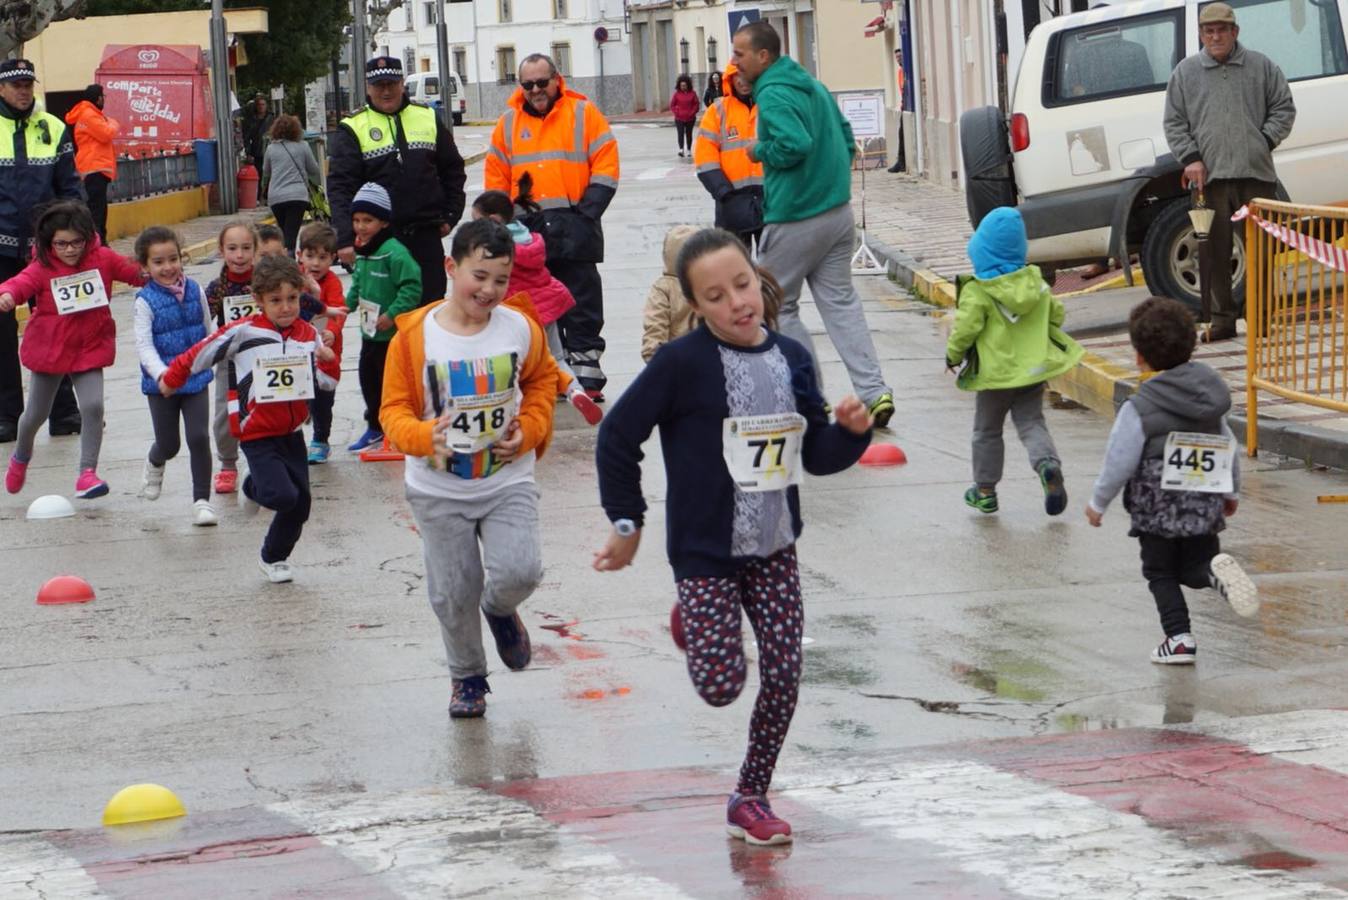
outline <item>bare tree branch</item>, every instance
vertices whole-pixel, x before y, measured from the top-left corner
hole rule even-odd
[[[85,0],[0,0],[0,58],[7,58],[17,55],[23,44],[41,34],[51,22],[80,17],[83,11]]]
[[[405,0],[387,0],[387,2],[371,2],[368,7],[368,34],[370,38],[370,48],[372,52],[378,48],[377,35],[386,28],[390,16],[393,11],[406,7]],[[444,0],[437,0],[437,2],[444,2]]]

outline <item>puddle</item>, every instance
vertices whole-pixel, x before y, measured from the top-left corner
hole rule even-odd
[[[998,672],[962,663],[952,663],[951,669],[957,679],[984,693],[1015,700],[1030,701],[1042,701],[1047,695],[1044,690],[1030,686],[1030,681],[1046,681],[1054,675],[1053,670],[1035,661],[1011,659],[997,665]]]

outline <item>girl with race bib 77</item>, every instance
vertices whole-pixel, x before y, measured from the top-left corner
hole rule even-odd
[[[725,706],[737,698],[747,680],[740,611],[748,616],[758,645],[760,685],[751,720],[748,751],[727,808],[727,831],[755,845],[790,843],[791,826],[774,814],[765,796],[795,708],[800,679],[803,614],[795,542],[802,529],[797,486],[803,471],[825,476],[855,464],[870,442],[872,421],[864,405],[853,395],[838,402],[832,425],[815,381],[810,354],[799,344],[766,328],[761,279],[741,241],[728,231],[707,228],[687,239],[675,266],[681,289],[702,325],[660,348],[603,421],[596,453],[601,502],[614,527],[604,547],[595,554],[594,568],[605,572],[629,566],[638,548],[646,505],[640,485],[641,446],[658,426],[666,472],[667,549],[679,599],[670,617],[675,643],[686,652],[689,674],[699,695],[712,706]]]

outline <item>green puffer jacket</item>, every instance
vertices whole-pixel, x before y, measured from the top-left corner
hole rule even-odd
[[[386,228],[377,235],[365,246],[356,248],[356,260],[346,300],[347,309],[356,312],[360,299],[378,304],[382,313],[393,319],[419,306],[421,299],[421,270],[405,246],[391,235],[391,230]],[[396,334],[396,326],[376,332],[372,337],[362,333],[362,340],[387,343]]]
[[[957,282],[957,307],[955,324],[946,347],[946,363],[953,367],[967,361],[957,380],[960,388],[971,391],[1013,388],[1040,383],[1073,369],[1084,354],[1080,345],[1060,329],[1066,315],[1061,301],[1052,295],[1037,266],[1031,265],[988,280],[963,275]]]

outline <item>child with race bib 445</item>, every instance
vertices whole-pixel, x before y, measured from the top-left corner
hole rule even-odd
[[[81,413],[80,465],[75,487],[76,496],[87,499],[107,495],[109,486],[96,472],[104,429],[104,371],[115,359],[116,327],[108,305],[114,279],[138,286],[146,282],[138,265],[100,243],[88,208],[80,201],[60,201],[46,208],[36,224],[36,258],[17,275],[0,285],[0,312],[11,312],[19,302],[36,301],[20,346],[20,362],[32,373],[27,406],[19,420],[17,442],[6,471],[6,490],[17,494],[24,485],[37,431],[50,414],[57,389],[65,376],[70,375]]]
[[[429,599],[441,626],[452,682],[449,716],[465,719],[484,715],[489,689],[480,615],[485,616],[502,662],[513,671],[525,668],[531,659],[531,643],[517,607],[532,594],[543,574],[535,463],[551,439],[558,372],[540,325],[526,314],[504,305],[516,246],[510,232],[501,224],[485,217],[462,225],[452,239],[449,298],[402,315],[389,348],[380,418],[392,443],[405,453],[406,494],[422,539]]]
[[[218,234],[218,246],[223,262],[219,276],[208,283],[205,293],[209,308],[217,326],[221,327],[250,318],[258,312],[251,289],[254,262],[260,242],[256,228],[251,222],[241,219],[227,222]],[[220,468],[214,478],[214,489],[217,494],[234,493],[237,487],[238,440],[231,431],[228,398],[228,379],[227,364],[221,360],[214,374],[215,390],[212,426]]]
[[[800,681],[803,611],[795,544],[802,527],[797,486],[803,471],[825,476],[855,464],[870,442],[872,419],[855,395],[840,400],[834,410],[836,424],[830,424],[807,349],[765,327],[761,281],[744,244],[727,230],[705,229],[689,238],[679,253],[675,269],[683,292],[701,323],[694,331],[661,347],[603,420],[596,453],[601,501],[614,529],[593,562],[597,571],[618,570],[630,564],[639,546],[646,507],[641,488],[641,446],[658,427],[667,479],[666,502],[667,549],[679,597],[670,621],[676,644],[686,651],[689,674],[699,695],[711,706],[725,706],[737,698],[747,681],[740,613],[747,614],[758,645],[760,686],[751,719],[748,751],[727,808],[727,831],[753,844],[777,844],[791,841],[791,826],[773,813],[766,795],[794,711]]]

